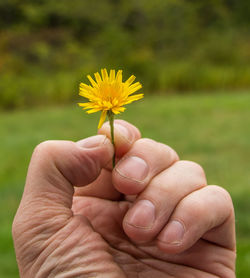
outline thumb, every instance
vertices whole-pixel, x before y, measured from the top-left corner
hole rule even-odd
[[[33,154],[29,168],[24,191],[22,199],[14,221],[16,229],[28,229],[27,225],[34,229],[36,227],[35,232],[41,233],[46,231],[46,235],[52,234],[63,226],[69,220],[72,215],[71,207],[74,190],[74,186],[83,186],[88,184],[97,178],[102,168],[112,159],[113,151],[112,145],[105,135],[97,135],[80,141],[76,143],[69,141],[47,141],[37,146]]]

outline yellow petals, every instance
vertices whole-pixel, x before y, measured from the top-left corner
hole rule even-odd
[[[142,94],[136,94],[138,95],[130,96],[128,97],[126,102],[124,103],[127,104],[128,104],[132,102],[140,99],[143,98],[144,95]]]
[[[110,82],[113,82],[115,79],[115,70],[110,70]]]
[[[124,83],[129,86],[129,85],[133,83],[136,77],[133,75],[131,77],[130,75],[130,79],[129,77],[126,82]]]
[[[106,68],[101,69],[101,74],[97,72],[94,73],[95,81],[89,74],[87,77],[91,85],[80,83],[80,88],[79,95],[83,96],[89,100],[89,102],[83,103],[79,103],[77,104],[87,110],[86,113],[94,113],[100,111],[102,111],[98,127],[99,128],[101,127],[106,118],[108,111],[112,111],[114,114],[118,114],[124,111],[125,109],[124,105],[128,104],[136,100],[140,99],[145,95],[139,94],[131,96],[130,95],[142,88],[142,86],[139,82],[133,83],[135,79],[134,75],[130,76],[124,83],[122,80],[122,70],[118,70],[117,73],[112,68],[108,74],[108,72]]]
[[[90,75],[87,75],[87,77],[91,83],[93,87],[97,87],[97,83],[94,81]],[[81,87],[81,84],[85,84],[83,83],[80,84]]]
[[[91,109],[85,112],[89,114],[97,112],[101,110],[100,108],[95,108]]]
[[[107,112],[105,109],[104,111],[102,111],[100,119],[98,125],[98,129],[101,128],[101,127],[103,124],[106,118]]]
[[[121,112],[125,112],[123,111],[127,108],[123,107],[118,107],[120,108],[112,108],[112,112],[115,114],[119,114]]]
[[[101,72],[103,81],[107,81],[108,77],[108,74],[106,69],[101,69]]]

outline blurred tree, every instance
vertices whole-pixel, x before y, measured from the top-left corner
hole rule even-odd
[[[16,0],[1,0],[0,5],[0,28],[8,28],[15,24],[19,23],[20,21],[24,19],[24,17],[22,13],[22,9],[21,6],[20,1]]]
[[[25,77],[27,81],[34,75],[50,79],[51,73],[57,74],[61,77],[68,75],[75,80],[82,73],[97,69],[104,66],[125,68],[135,73],[145,84],[144,89],[159,91],[168,89],[181,90],[238,86],[242,87],[250,86],[250,78],[248,74],[250,70],[250,39],[249,35],[250,27],[250,2],[245,0],[95,0],[62,0],[58,1],[38,0],[0,0],[0,81],[3,85],[6,95],[12,90],[10,78],[17,80]],[[24,87],[25,95],[40,94],[29,86],[22,81]],[[40,91],[46,90],[53,94],[51,80],[44,83]],[[67,101],[71,97],[63,92]],[[17,103],[26,103],[23,98]]]

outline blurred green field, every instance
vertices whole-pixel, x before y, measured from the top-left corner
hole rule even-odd
[[[250,206],[249,198],[250,190],[250,173],[249,168],[250,146],[250,93],[246,91],[235,91],[231,93],[221,92],[214,94],[205,94],[178,96],[146,96],[144,100],[130,105],[122,117],[138,126],[142,132],[143,137],[149,137],[167,143],[177,150],[182,159],[194,160],[203,166],[207,174],[208,182],[212,184],[218,184],[224,187],[231,193],[235,207],[236,213],[237,238],[238,246],[237,273],[240,278],[249,277],[250,269],[250,220],[249,216]],[[11,235],[11,224],[20,199],[22,194],[27,169],[30,157],[35,146],[42,141],[52,139],[77,140],[95,134],[99,115],[86,115],[74,104],[65,106],[44,107],[8,112],[0,112],[0,251],[0,278],[11,277],[18,277],[18,272],[16,264]]]

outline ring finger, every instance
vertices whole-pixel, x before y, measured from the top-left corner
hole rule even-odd
[[[129,237],[133,240],[147,242],[151,240],[158,235],[158,234],[166,224],[178,203],[186,196],[198,189],[205,186],[207,184],[204,172],[201,166],[193,162],[187,161],[178,161],[168,168],[153,178],[148,186],[138,196],[132,207],[130,208],[125,217],[123,223],[124,230]]]

